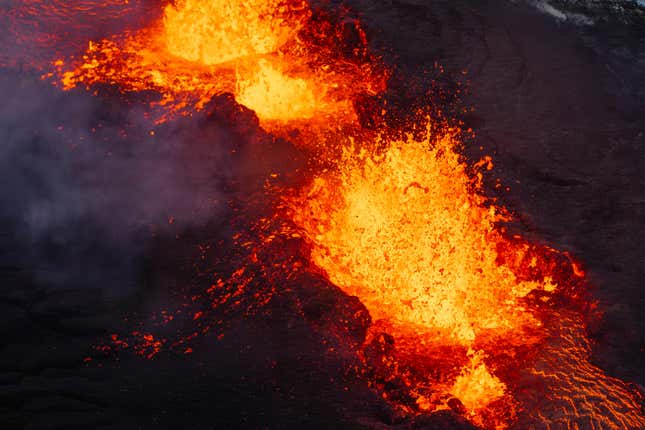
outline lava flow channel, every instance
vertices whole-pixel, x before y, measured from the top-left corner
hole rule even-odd
[[[452,409],[484,428],[644,428],[645,421],[640,404],[642,397],[621,381],[610,377],[590,363],[590,344],[584,332],[590,304],[584,299],[584,274],[566,254],[507,236],[499,224],[507,219],[505,211],[483,196],[480,177],[471,175],[459,154],[460,141],[456,129],[430,123],[423,138],[371,138],[366,131],[333,143],[342,148],[340,157],[323,154],[327,168],[307,171],[303,187],[284,192],[287,196],[275,214],[292,227],[274,233],[303,237],[302,248],[309,251],[312,272],[321,273],[345,293],[358,297],[370,313],[373,321],[361,353],[367,366],[373,369],[368,382],[397,407],[410,414]],[[232,91],[239,102],[254,110],[266,128],[282,122],[302,128],[314,123],[332,130],[354,117],[352,102],[359,93],[375,94],[383,89],[384,80],[366,49],[365,36],[356,21],[348,24],[356,40],[340,50],[346,32],[324,20],[316,20],[306,2],[293,0],[207,1],[181,0],[169,5],[145,27],[91,42],[83,57],[55,59],[56,71],[45,76],[58,78],[63,89],[106,83],[118,86],[124,92],[152,90],[161,97],[155,103],[163,116],[200,110],[215,94]],[[476,168],[492,168],[491,160],[485,158]],[[267,270],[283,265],[265,262]],[[314,147],[325,152],[325,144]]]

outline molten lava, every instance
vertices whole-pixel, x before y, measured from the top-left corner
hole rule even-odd
[[[286,200],[289,214],[309,245],[311,262],[348,295],[357,296],[369,311],[374,321],[365,351],[383,331],[394,337],[395,354],[376,359],[387,367],[378,378],[394,383],[398,378],[410,391],[413,401],[398,402],[404,410],[433,411],[452,408],[483,428],[530,428],[542,424],[577,428],[642,428],[645,421],[639,407],[640,395],[589,363],[589,346],[583,327],[585,308],[580,289],[583,273],[568,257],[548,248],[528,245],[504,235],[500,222],[506,220],[502,210],[481,195],[481,175],[470,176],[457,150],[460,146],[455,131],[448,128],[442,133],[432,133],[429,125],[424,139],[412,138],[364,142],[359,146],[349,138],[342,156],[332,168],[318,173],[305,188]],[[528,392],[549,392],[548,400],[525,396]],[[492,169],[490,158],[485,158],[476,166]],[[387,394],[384,383],[374,382]]]
[[[502,397],[507,388],[504,383],[490,373],[486,366],[482,361],[482,353],[473,355],[471,361],[462,371],[457,377],[449,391],[460,401],[471,414],[489,405],[489,403]]]
[[[452,131],[448,131],[440,140],[430,141],[429,129],[425,140],[408,139],[389,142],[378,142],[372,147],[386,147],[380,152],[357,150],[350,141],[336,169],[319,176],[291,204],[293,221],[301,228],[312,247],[311,256],[313,263],[325,271],[330,280],[350,295],[359,297],[376,323],[385,322],[396,337],[412,337],[418,339],[416,347],[432,352],[431,344],[470,348],[494,339],[509,338],[511,344],[530,337],[522,332],[541,325],[520,300],[533,290],[551,292],[556,288],[549,276],[538,281],[518,279],[511,268],[498,262],[497,244],[504,241],[494,224],[503,219],[494,205],[485,206],[486,201],[477,191],[478,183],[471,180],[455,149],[459,146]],[[506,389],[504,384],[490,372],[484,361],[483,351],[471,351],[469,362],[456,378],[450,391],[473,413],[504,396]]]
[[[317,177],[295,206],[300,209],[293,216],[313,244],[312,261],[327,273],[331,281],[349,294],[360,297],[375,320],[385,319],[408,330],[470,346],[478,336],[504,333],[537,324],[525,311],[518,300],[534,289],[554,290],[549,278],[540,283],[518,280],[509,267],[498,264],[496,246],[502,239],[494,224],[501,219],[494,205],[484,207],[484,198],[472,191],[475,185],[468,176],[455,150],[457,143],[452,135],[447,134],[439,142],[417,141],[412,138],[391,143],[382,154],[347,149],[338,164],[338,171]]]
[[[460,154],[461,145],[458,130],[431,122],[417,135],[396,139],[372,136],[355,123],[354,105],[358,97],[383,92],[387,75],[368,52],[365,34],[356,20],[331,18],[314,10],[304,0],[178,0],[113,36],[90,41],[80,59],[61,54],[53,63],[57,70],[45,76],[57,78],[64,90],[110,84],[125,92],[153,92],[156,121],[202,109],[217,93],[232,92],[238,102],[255,111],[264,126],[318,127],[332,135],[333,142],[308,142],[294,137],[296,147],[307,146],[315,157],[325,160],[324,166],[308,169],[292,188],[282,185],[287,196],[274,214],[279,227],[258,241],[266,250],[252,249],[242,267],[206,290],[212,308],[236,305],[247,293],[260,307],[270,300],[253,289],[253,268],[274,278],[292,279],[297,270],[323,276],[347,294],[358,297],[373,319],[361,352],[369,385],[407,414],[428,413],[449,408],[485,428],[645,428],[640,395],[589,362],[591,348],[584,329],[590,306],[584,297],[584,271],[565,254],[507,236],[501,224],[509,217],[494,202],[484,197],[480,175],[472,174]],[[309,267],[272,250],[279,237],[299,240],[300,251],[310,259]],[[146,332],[136,332],[143,341],[142,355],[153,356],[167,343]],[[352,138],[333,136],[341,123],[353,123],[356,133]],[[203,325],[203,332],[218,324],[197,311],[193,319]],[[66,16],[64,2],[53,2],[54,16]],[[491,158],[484,158],[474,169],[492,169]],[[388,125],[376,118],[375,128],[390,132]],[[124,348],[129,345],[117,336],[112,340]],[[174,344],[189,352],[184,339]],[[244,247],[253,242],[245,231]],[[120,2],[110,1],[105,6],[112,9]],[[26,2],[26,10],[41,2]],[[264,218],[257,223],[272,224]]]
[[[280,119],[287,120],[312,119],[321,103],[317,98],[310,82],[304,79],[290,77],[273,67],[265,60],[259,60],[258,65],[258,71],[249,79],[238,79],[238,84],[236,90],[236,99],[245,106],[254,106],[259,117],[267,119]]]
[[[356,95],[362,93],[374,94],[383,88],[384,76],[378,76],[366,62],[337,64],[333,48],[317,46],[315,39],[328,44],[341,29],[317,22],[318,27],[311,22],[312,13],[304,0],[201,1],[181,0],[165,7],[162,18],[153,20],[147,27],[133,33],[90,42],[86,52],[79,61],[59,59],[54,62],[63,88],[68,90],[80,85],[88,87],[98,83],[113,84],[128,92],[154,90],[162,96],[152,106],[161,107],[159,121],[167,119],[169,112],[189,114],[193,109],[201,109],[214,95],[225,92],[234,93],[238,101],[255,111],[265,124],[333,115],[337,120],[354,121],[351,103]]]
[[[300,23],[298,15],[289,13],[295,10],[305,10],[305,2],[284,2],[280,0],[256,0],[238,1],[216,0],[207,1],[191,0],[182,0],[175,5],[171,4],[165,7],[163,41],[169,53],[187,60],[207,65],[214,65],[249,57],[274,53],[298,32]]]

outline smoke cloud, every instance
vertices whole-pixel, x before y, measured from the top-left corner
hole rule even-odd
[[[197,126],[181,120],[157,127],[144,117],[144,103],[127,103],[119,93],[97,98],[83,90],[63,92],[35,74],[5,69],[0,72],[0,92],[4,95],[0,110],[0,199],[3,203],[1,212],[4,228],[14,239],[19,266],[25,264],[46,276],[49,283],[56,278],[61,284],[108,285],[130,282],[147,239],[154,235],[179,232],[186,227],[200,225],[223,216],[226,198],[223,191],[233,172],[232,148],[241,142],[227,126],[203,118]]]
[[[0,262],[28,269],[48,285],[85,288],[90,286],[111,288],[136,285],[151,237],[175,237],[190,228],[218,224],[229,216],[228,202],[232,196],[248,196],[261,189],[269,172],[294,162],[294,149],[288,142],[268,136],[260,127],[254,113],[236,103],[231,95],[219,95],[202,111],[157,125],[149,118],[150,102],[159,96],[151,92],[123,94],[118,87],[107,85],[63,91],[46,74],[53,71],[53,60],[78,58],[85,50],[89,41],[120,36],[144,27],[163,12],[158,0],[105,1],[87,0],[72,3],[61,0],[46,2],[0,0],[0,92],[3,96],[0,112],[0,220],[13,246]]]

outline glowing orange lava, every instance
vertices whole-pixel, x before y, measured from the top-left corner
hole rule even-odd
[[[232,92],[238,102],[255,111],[264,126],[321,127],[333,135],[342,123],[353,123],[356,136],[330,137],[331,142],[305,142],[303,137],[293,139],[297,147],[307,146],[311,155],[325,160],[324,166],[306,171],[291,191],[283,182],[285,198],[274,215],[281,227],[256,240],[264,246],[265,261],[256,248],[226,282],[221,279],[206,291],[213,307],[234,306],[253,286],[253,268],[285,279],[300,270],[325,277],[348,295],[357,296],[373,318],[360,354],[369,371],[369,386],[407,414],[428,413],[450,408],[483,428],[569,428],[645,428],[645,417],[641,408],[642,396],[590,363],[591,347],[584,327],[590,305],[583,299],[584,271],[564,253],[507,236],[501,224],[508,220],[504,210],[483,195],[481,174],[473,174],[460,155],[459,131],[441,124],[422,125],[420,134],[397,139],[372,136],[357,126],[353,104],[360,95],[373,95],[385,90],[386,75],[368,52],[365,34],[355,20],[314,19],[315,12],[304,0],[176,0],[140,24],[110,37],[91,41],[80,58],[60,55],[51,74],[65,90],[102,84],[115,85],[122,92],[153,92],[156,121],[202,109],[217,93]],[[154,356],[167,342],[141,330],[142,356]],[[298,240],[300,249],[285,258],[270,246],[280,237]],[[473,169],[492,169],[491,158],[483,158]],[[311,266],[294,261],[298,252],[307,253]],[[65,2],[56,2],[51,10],[65,17]],[[252,297],[259,305],[271,300],[256,291]],[[112,340],[120,349],[129,345],[117,336]],[[388,131],[388,126],[375,120],[375,127]],[[248,238],[254,231],[244,235],[244,244],[255,243]],[[355,36],[350,44],[344,35],[347,31]],[[121,2],[112,1],[105,4],[110,8]],[[193,319],[205,320],[200,311]]]
[[[268,54],[275,52],[293,38],[299,29],[299,16],[288,12],[295,10],[305,10],[305,2],[284,2],[280,0],[252,0],[238,1],[216,0],[205,1],[195,0],[183,0],[174,5],[169,5],[165,8],[163,41],[169,53],[187,60],[209,65],[224,63],[242,58]]]
[[[313,262],[327,272],[332,282],[361,299],[375,319],[385,319],[419,333],[427,332],[461,344],[469,345],[480,335],[519,329],[527,324],[538,324],[530,318],[517,300],[536,288],[544,290],[554,288],[548,279],[541,283],[519,281],[508,267],[497,263],[496,245],[501,239],[493,224],[501,219],[494,206],[483,207],[484,198],[471,191],[473,185],[454,149],[457,143],[449,133],[441,141],[433,142],[410,139],[392,142],[382,154],[347,149],[338,171],[316,178],[300,203],[294,218],[315,245],[312,254]]]
[[[553,303],[570,294],[573,301],[579,293],[558,284],[582,274],[566,257],[558,264],[551,263],[534,247],[512,242],[502,234],[499,224],[504,218],[497,207],[480,194],[480,179],[471,179],[457,151],[459,144],[454,130],[447,129],[437,138],[431,138],[430,125],[424,139],[413,138],[361,143],[361,149],[349,138],[344,153],[333,168],[318,174],[296,197],[288,199],[289,213],[311,247],[311,260],[338,287],[361,300],[374,319],[373,332],[386,331],[392,335],[399,354],[389,372],[398,373],[410,388],[420,411],[432,411],[451,407],[484,428],[528,428],[542,422],[578,428],[591,420],[603,428],[638,428],[645,425],[645,418],[639,412],[637,394],[589,363],[584,331],[562,337],[553,333],[579,326],[583,318],[581,311],[568,311],[566,322],[552,316],[566,313]],[[558,400],[539,403],[525,399],[521,403],[531,415],[516,406],[521,385],[535,377],[558,392]],[[447,352],[454,356],[440,374],[424,374],[424,362]],[[575,404],[564,417],[555,404]],[[485,158],[477,165],[491,169],[490,159]],[[544,356],[528,359],[527,348]],[[596,411],[608,411],[600,415],[588,409],[592,404]],[[513,363],[513,374],[509,373],[508,364]],[[435,373],[439,365],[429,365]]]
[[[330,52],[306,40],[320,34],[304,34],[317,27],[308,24],[312,13],[305,1],[299,0],[205,1],[181,0],[165,7],[163,16],[139,31],[89,43],[88,49],[79,61],[59,59],[54,63],[63,88],[68,90],[80,85],[89,87],[97,83],[115,84],[127,92],[154,90],[163,97],[152,105],[163,108],[158,117],[161,122],[170,114],[180,112],[185,114],[203,107],[214,95],[225,92],[234,93],[238,101],[255,111],[265,124],[305,119],[311,121],[316,117],[333,115],[338,120],[353,121],[352,99],[359,93],[375,93],[383,88],[383,77],[377,77],[369,67],[359,64],[350,67],[352,73],[340,69]],[[338,30],[332,26],[323,27],[324,36],[332,40]]]
[[[380,154],[369,150],[356,150],[350,141],[336,170],[317,177],[292,206],[294,222],[300,226],[312,245],[311,260],[326,272],[330,280],[349,294],[359,297],[376,321],[384,320],[398,335],[418,337],[420,343],[457,345],[471,348],[483,338],[522,337],[522,329],[539,326],[540,322],[529,313],[520,300],[533,290],[552,291],[556,288],[549,277],[536,281],[519,280],[510,268],[498,262],[496,244],[503,240],[493,225],[502,219],[493,205],[484,207],[485,199],[476,192],[477,184],[470,179],[455,150],[458,143],[450,130],[438,141],[408,139],[390,142]],[[471,413],[504,396],[505,385],[490,373],[483,360],[483,352],[470,353],[470,363],[455,380],[451,390]]]

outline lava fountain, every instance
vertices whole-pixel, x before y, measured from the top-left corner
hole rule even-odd
[[[182,0],[165,6],[162,17],[152,19],[149,25],[140,30],[90,42],[84,55],[79,59],[57,59],[54,63],[58,72],[50,73],[48,77],[58,76],[63,88],[68,90],[78,86],[90,87],[98,83],[115,84],[127,92],[155,91],[162,97],[151,104],[161,109],[157,116],[158,123],[177,113],[187,114],[200,109],[215,95],[227,92],[235,94],[237,100],[257,113],[265,126],[303,119],[312,122],[315,118],[333,116],[335,120],[352,121],[356,118],[352,106],[352,98],[361,93],[374,94],[383,89],[384,79],[371,67],[364,42],[364,34],[356,21],[337,22],[338,27],[327,20],[314,16],[306,2],[302,0],[205,1]],[[355,61],[337,62],[339,53],[328,42],[350,27],[357,35],[358,44],[352,47]]]
[[[374,320],[365,344],[366,352],[386,333],[393,338],[394,351],[376,358],[386,369],[372,381],[388,396],[385,381],[397,381],[410,392],[407,401],[396,400],[405,411],[435,411],[452,408],[483,428],[534,428],[543,424],[547,428],[641,428],[645,423],[639,404],[641,396],[619,380],[609,377],[589,362],[590,348],[583,325],[590,308],[584,297],[584,274],[577,263],[562,253],[506,236],[500,223],[509,219],[504,210],[481,195],[481,174],[470,175],[459,153],[458,131],[442,125],[435,133],[429,124],[422,138],[412,137],[390,140],[383,138],[357,145],[354,139],[347,139],[344,153],[335,166],[315,175],[308,185],[287,201],[287,212],[309,245],[311,262],[348,295],[358,296]],[[479,169],[492,169],[492,161],[487,156],[474,166]],[[538,399],[526,393],[546,393],[546,399]]]
[[[274,261],[259,260],[255,251],[249,255],[248,265],[233,272],[231,279],[244,290],[251,288],[251,266],[285,280],[296,270],[321,275],[348,295],[358,297],[373,319],[359,355],[364,365],[367,384],[407,415],[428,414],[449,408],[482,428],[645,428],[641,395],[623,382],[610,377],[590,362],[591,348],[585,325],[594,305],[585,295],[584,271],[567,254],[508,235],[503,226],[511,217],[483,192],[481,170],[494,168],[488,156],[469,167],[461,155],[460,130],[428,119],[408,136],[381,121],[375,125],[383,134],[379,137],[359,127],[355,110],[357,97],[386,91],[386,69],[368,52],[366,36],[357,20],[327,16],[301,0],[178,0],[149,15],[143,26],[89,42],[82,56],[54,58],[55,70],[43,75],[67,91],[79,86],[95,91],[100,84],[112,85],[124,93],[152,94],[152,120],[158,123],[201,110],[216,94],[233,93],[237,102],[253,110],[268,131],[314,127],[331,133],[306,134],[321,141],[311,143],[294,133],[291,138],[296,147],[307,147],[314,160],[293,184],[284,184],[273,216],[281,227],[267,235],[272,239],[282,236],[299,239],[299,251],[308,257],[308,265],[283,265],[281,253],[264,252]],[[339,124],[353,123],[352,137],[338,135]],[[227,283],[221,279],[208,292],[209,298]],[[225,297],[241,298],[245,293],[239,290]],[[268,248],[270,241],[261,239],[255,242]],[[163,344],[149,336],[156,350]],[[259,294],[251,295],[260,303],[266,300]]]

